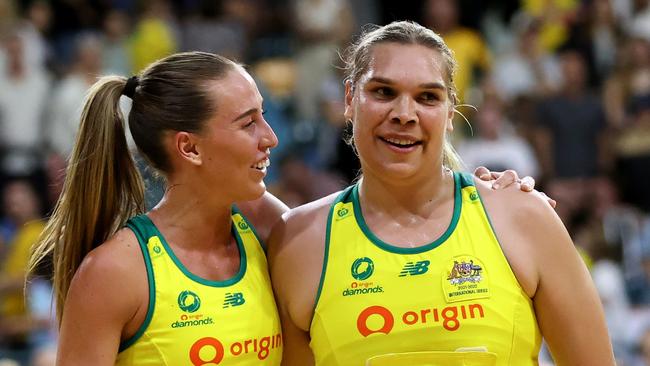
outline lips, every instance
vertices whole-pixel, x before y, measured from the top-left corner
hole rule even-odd
[[[380,137],[381,140],[393,146],[400,148],[407,148],[415,146],[423,144],[422,143],[422,141],[409,137]]]
[[[260,170],[263,170],[270,166],[270,159],[267,157],[257,162],[250,167]]]

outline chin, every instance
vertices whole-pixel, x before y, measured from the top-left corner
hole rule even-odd
[[[381,177],[385,178],[406,179],[410,178],[418,173],[418,168],[410,164],[404,163],[392,163],[380,167],[377,171]]]
[[[258,199],[263,196],[266,191],[266,186],[263,181],[261,182],[256,184],[246,189],[246,194],[247,198],[244,200],[249,201]]]

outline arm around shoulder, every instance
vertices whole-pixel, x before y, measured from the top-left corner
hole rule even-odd
[[[491,192],[492,219],[503,249],[519,281],[532,298],[539,327],[548,344],[557,365],[614,365],[614,358],[601,303],[585,264],[576,249],[564,225],[542,195],[524,193],[514,189],[508,189],[501,192]]]
[[[283,214],[290,209],[280,200],[268,191],[259,198],[253,201],[239,202],[237,204],[243,215],[250,221],[263,242],[266,243],[269,241],[269,237],[274,224],[278,222]]]
[[[146,309],[148,299],[143,303],[141,293],[148,291],[146,273],[137,241],[130,230],[122,230],[116,236],[89,253],[83,261],[74,276],[67,294],[60,328],[59,347],[57,354],[57,365],[114,365],[126,324],[131,320],[143,305]]]

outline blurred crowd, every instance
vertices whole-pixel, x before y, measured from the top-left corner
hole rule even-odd
[[[273,153],[267,184],[271,191],[292,207],[348,186],[359,174],[354,151],[345,141],[351,131],[343,116],[343,89],[340,54],[363,26],[405,19],[414,20],[440,33],[454,52],[459,65],[455,78],[462,104],[458,106],[453,142],[469,171],[482,164],[493,170],[514,169],[521,175],[533,175],[539,188],[558,201],[557,210],[588,265],[603,303],[618,363],[625,366],[650,365],[650,195],[645,191],[650,185],[650,0],[516,0],[494,1],[454,0],[175,0],[0,0],[0,365],[53,365],[56,340],[47,267],[24,287],[25,268],[31,245],[36,241],[61,190],[67,158],[73,146],[85,92],[100,74],[131,76],[156,59],[177,51],[198,50],[219,53],[243,63],[254,76],[265,99],[266,117],[281,141]],[[164,190],[164,182],[136,156],[147,182],[147,204],[151,208]],[[122,105],[128,111],[128,99]]]

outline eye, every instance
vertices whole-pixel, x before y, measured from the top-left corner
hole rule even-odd
[[[373,93],[379,97],[380,98],[389,98],[395,95],[394,90],[388,87],[380,87],[373,90]]]
[[[245,128],[249,128],[253,126],[254,126],[256,121],[255,120],[251,120],[251,121],[245,124],[244,127]]]
[[[437,94],[430,92],[425,92],[420,95],[420,98],[422,101],[430,103],[433,102],[440,100],[440,98]]]

